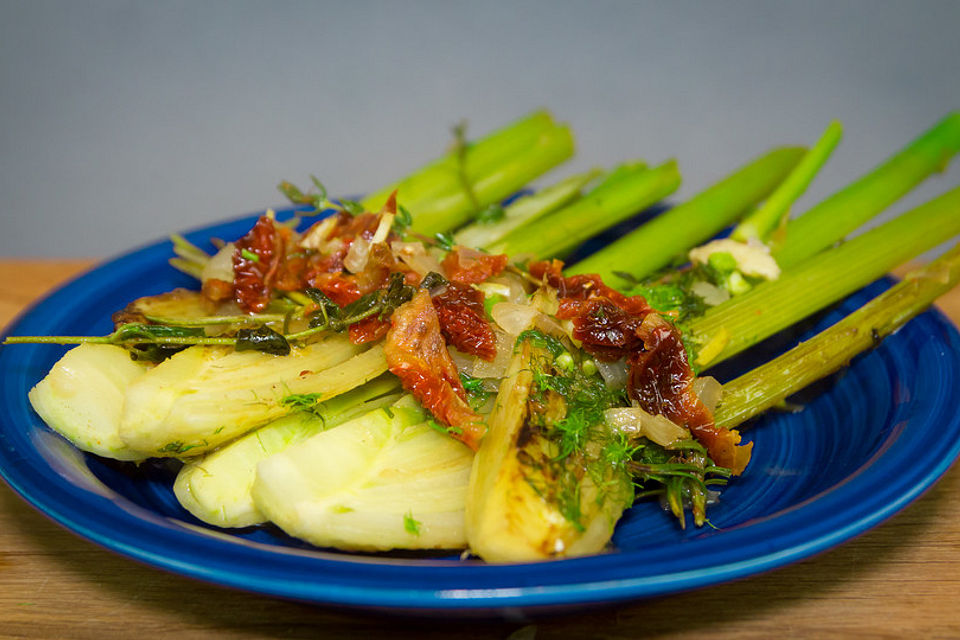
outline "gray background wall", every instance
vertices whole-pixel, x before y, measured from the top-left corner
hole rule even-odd
[[[35,2],[0,1],[0,256],[107,256],[167,233],[281,203],[274,186],[282,177],[301,182],[315,172],[337,193],[357,193],[382,184],[444,150],[450,125],[464,117],[478,134],[544,104],[576,128],[579,155],[564,171],[640,156],[654,162],[677,156],[686,179],[679,200],[773,144],[811,142],[832,117],[844,121],[847,137],[824,173],[797,207],[800,211],[880,161],[960,103],[960,2],[422,2]],[[891,215],[960,183],[960,164],[897,205]]]

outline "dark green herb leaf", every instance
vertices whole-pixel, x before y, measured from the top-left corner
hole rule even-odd
[[[360,298],[344,307],[343,307],[341,316],[343,323],[347,325],[358,321],[373,314],[374,311],[379,311],[382,307],[382,300],[383,290],[377,290],[364,295]]]
[[[134,361],[139,361],[159,363],[190,345],[180,344],[158,344],[154,341],[161,338],[201,337],[205,335],[203,328],[136,323],[128,323],[117,328],[111,337],[113,343],[121,344],[129,348],[131,357]]]
[[[283,335],[264,325],[253,329],[241,329],[236,336],[236,351],[243,351],[253,350],[274,355],[288,355],[291,350],[289,343]]]
[[[433,290],[448,284],[448,280],[444,276],[437,272],[431,271],[426,274],[419,285],[421,289],[424,289],[432,292]]]
[[[155,338],[178,337],[196,337],[204,335],[204,329],[199,327],[192,327],[137,323],[127,323],[117,328],[113,335],[114,342],[128,342],[140,339],[148,340]]]
[[[339,205],[348,213],[353,216],[361,215],[365,210],[363,206],[359,203],[354,201],[345,199],[339,200]]]
[[[623,271],[615,270],[611,272],[626,282],[628,286],[634,286],[640,283],[639,281],[634,275]]]
[[[407,230],[413,223],[413,218],[411,214],[403,205],[398,203],[397,208],[397,212],[392,226],[392,230],[399,235],[403,236]]]
[[[143,343],[130,346],[129,351],[132,360],[146,362],[159,363],[187,348],[188,345],[179,345],[148,343]]]
[[[324,203],[328,202],[328,193],[326,188],[319,179],[315,176],[311,175],[310,178],[313,184],[317,191],[317,196],[318,200]]]
[[[313,312],[310,317],[310,328],[324,327],[328,326],[334,330],[332,325],[336,324],[341,318],[342,312],[341,308],[324,293],[320,290],[312,287],[302,291],[319,307],[317,311]]]
[[[294,204],[310,204],[311,199],[305,196],[301,190],[293,184],[287,181],[283,181],[277,186],[278,190]]]
[[[388,317],[396,308],[412,299],[416,291],[415,287],[405,284],[404,274],[396,272],[390,275],[388,286],[383,292],[381,306],[379,314],[380,320]]]

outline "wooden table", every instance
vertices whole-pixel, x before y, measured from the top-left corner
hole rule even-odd
[[[154,569],[111,553],[64,530],[29,507],[4,485],[0,486],[0,637],[60,638],[165,637],[181,639],[203,637],[326,637],[507,638],[624,638],[658,637],[689,638],[934,637],[960,637],[960,469],[954,468],[921,499],[888,522],[841,547],[804,562],[735,583],[589,613],[537,621],[531,624],[421,621],[352,613],[276,600],[217,587]],[[87,261],[50,261],[0,260],[0,327],[37,296],[91,264]],[[960,320],[960,289],[940,302],[955,321]]]

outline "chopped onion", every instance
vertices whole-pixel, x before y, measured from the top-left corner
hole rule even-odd
[[[508,302],[519,304],[527,303],[528,299],[527,294],[527,290],[524,280],[516,274],[508,272],[504,272],[497,276],[488,279],[484,284],[495,284],[507,288],[502,294]]]
[[[722,394],[722,386],[715,378],[708,376],[696,378],[693,383],[693,391],[710,411],[714,412],[718,404]]]
[[[514,337],[499,331],[495,331],[497,339],[497,346],[496,355],[493,361],[488,361],[478,358],[472,363],[472,376],[479,378],[494,378],[499,379],[505,377],[507,369],[512,359],[515,341]]]
[[[453,347],[447,347],[450,355],[459,372],[476,378],[491,379],[499,379],[504,377],[513,354],[514,338],[500,331],[495,330],[496,342],[496,355],[493,361],[487,361],[483,359],[460,351]]]
[[[551,316],[540,313],[536,317],[534,323],[535,328],[543,332],[556,337],[567,335],[575,345],[579,348],[579,343],[570,336],[566,326],[558,322]]]
[[[758,241],[745,243],[726,238],[711,241],[690,251],[689,256],[692,262],[706,264],[713,253],[728,252],[736,261],[738,270],[744,275],[762,278],[769,280],[777,280],[780,274],[780,269],[770,252],[770,248]]]
[[[483,293],[485,297],[490,297],[497,295],[509,301],[509,297],[511,292],[508,285],[501,283],[488,281],[473,285],[475,288]]]
[[[556,289],[549,287],[540,287],[532,296],[531,304],[544,313],[554,317],[559,309],[559,302]]]
[[[427,253],[422,243],[418,242],[404,242],[397,241],[390,243],[391,250],[396,258],[405,264],[422,277],[431,272],[443,273],[442,267],[439,261],[433,256]]]
[[[517,336],[522,332],[530,327],[539,313],[537,309],[529,305],[524,305],[507,302],[501,302],[493,305],[490,311],[491,317],[508,335]]]
[[[233,258],[236,248],[232,242],[225,245],[205,264],[201,274],[201,281],[204,282],[213,279],[221,280],[229,283],[234,281]]]
[[[328,216],[310,227],[304,234],[299,243],[301,247],[310,249],[323,250],[330,234],[337,225],[338,216]]]
[[[598,359],[594,359],[597,369],[607,386],[612,389],[620,389],[625,387],[627,382],[628,370],[625,358],[614,362],[604,362]]]
[[[395,214],[389,213],[382,214],[377,228],[370,242],[374,244],[385,241],[391,229],[395,216]]]
[[[669,447],[680,441],[691,437],[689,431],[661,415],[653,415],[638,407],[608,408],[604,413],[605,422],[613,429],[625,434],[646,437],[650,440],[664,447]]]
[[[451,346],[448,346],[448,351],[459,372],[467,375],[474,376],[473,370],[476,363],[481,361],[479,358],[462,352]]]
[[[344,268],[351,273],[358,273],[364,269],[367,263],[369,255],[370,243],[359,234],[353,241],[343,261]]]
[[[716,286],[706,281],[695,281],[690,288],[691,292],[703,299],[704,303],[710,306],[715,306],[724,302],[730,298],[730,293],[725,289]]]

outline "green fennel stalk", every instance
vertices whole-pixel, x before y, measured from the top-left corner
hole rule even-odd
[[[823,133],[820,138],[762,205],[743,219],[730,235],[732,239],[744,242],[752,239],[766,241],[770,234],[785,221],[794,202],[802,195],[840,141],[843,131],[842,124],[838,121],[832,121]]]
[[[780,356],[759,366],[724,385],[721,401],[715,414],[716,425],[730,429],[775,406],[789,396],[810,384],[845,367],[854,356],[871,348],[925,309],[938,297],[956,285],[960,279],[960,244],[927,266],[907,275],[905,279],[835,324]]]
[[[805,149],[798,147],[782,147],[769,152],[745,165],[729,176],[698,194],[688,201],[669,210],[622,238],[568,268],[568,273],[599,273],[608,284],[616,286],[624,280],[615,272],[624,272],[642,278],[669,264],[674,258],[716,234],[773,191],[803,157]]]
[[[877,279],[894,267],[960,233],[960,186],[906,213],[784,273],[778,280],[761,283],[749,291],[710,309],[702,316],[690,321],[688,337],[699,348],[700,358],[697,363],[703,367],[713,365],[738,353]]]
[[[367,210],[377,211],[387,196],[396,188],[399,201],[413,216],[412,230],[427,235],[453,230],[470,221],[483,207],[500,202],[539,176],[567,159],[573,154],[574,144],[572,132],[566,125],[556,125],[546,112],[539,112],[514,125],[473,144],[459,143],[448,155],[418,171],[408,178],[378,191],[362,200],[360,205]]]
[[[603,230],[654,204],[675,191],[681,180],[676,162],[671,161],[655,168],[633,167],[616,173],[574,203],[516,229],[488,247],[490,253],[506,253],[510,255],[531,254],[539,258],[564,256],[588,239]]]
[[[531,181],[566,160],[573,154],[574,142],[571,131],[565,127],[558,127],[542,133],[535,143],[519,152],[488,172],[470,179],[472,188],[469,192],[462,186],[455,191],[430,197],[427,202],[410,206],[406,205],[413,217],[412,231],[428,235],[453,230],[470,221],[478,212],[477,207],[482,208],[500,202],[525,186]]]
[[[475,174],[482,174],[501,164],[507,159],[533,143],[543,132],[557,127],[551,114],[545,108],[533,112],[479,139],[468,144],[466,163],[467,169]],[[416,205],[438,194],[460,190],[458,174],[460,162],[457,153],[452,150],[443,156],[415,170],[410,174],[373,192],[362,199],[361,203],[367,211],[378,211],[392,192],[398,190],[400,201],[406,206]]]
[[[570,203],[580,197],[582,189],[604,172],[599,168],[572,176],[518,199],[502,209],[502,219],[494,221],[475,221],[458,231],[453,237],[455,243],[474,248],[487,248],[514,230],[556,210]]]
[[[802,215],[789,221],[786,226],[783,244],[773,249],[773,254],[781,268],[788,270],[838,241],[893,203],[933,173],[943,170],[952,157],[960,150],[960,110],[950,114],[898,153],[866,175],[831,196]]]

